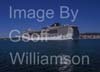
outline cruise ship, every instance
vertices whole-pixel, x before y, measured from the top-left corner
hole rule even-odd
[[[24,35],[22,38],[25,38],[29,40],[72,40],[79,39],[79,31],[77,26],[73,25],[62,25],[58,23],[56,23],[49,26],[50,27],[45,27],[40,30],[29,30],[24,33],[28,33],[30,36],[25,35],[27,36]]]

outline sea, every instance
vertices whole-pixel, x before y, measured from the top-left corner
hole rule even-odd
[[[21,41],[16,43],[12,42],[9,40],[0,40],[0,72],[100,72],[100,39],[85,39],[81,40],[74,40],[58,41],[54,41],[40,42],[42,41],[35,42],[29,41],[31,42],[25,42]],[[58,55],[64,57],[62,56],[68,55],[66,56],[70,56],[68,60],[72,60],[73,57],[73,61],[75,57],[75,62],[73,63],[67,64],[66,61],[62,61],[65,63],[61,64],[53,64],[54,62],[51,64],[47,63],[49,64],[31,64],[27,63],[27,64],[25,63],[26,59],[23,59],[23,63],[21,65],[18,61],[18,59],[16,59],[16,63],[14,65],[12,62],[10,53],[12,53],[13,59],[15,58],[16,53],[19,53],[20,57],[23,57],[23,53],[38,53],[37,55],[41,57],[42,56],[47,56],[49,57],[53,55],[58,56]],[[82,57],[84,56],[88,56],[89,58],[90,59],[86,59],[84,64],[82,64]],[[88,60],[89,64],[88,65],[86,60]],[[28,58],[28,55],[27,56]]]

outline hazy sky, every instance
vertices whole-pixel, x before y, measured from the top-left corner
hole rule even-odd
[[[58,22],[62,24],[70,24],[77,25],[79,28],[80,32],[100,32],[100,0],[0,0],[0,37],[3,37],[8,36],[9,32],[13,29],[18,29],[22,31],[29,29],[29,28],[34,29],[39,29],[46,26],[50,25],[56,22]],[[49,9],[53,9],[55,12],[55,17],[52,19],[48,19],[46,18],[44,22],[38,22],[34,19],[10,19],[9,16],[9,6],[11,6],[16,9],[27,9],[25,10],[32,9],[45,9],[45,10]],[[69,17],[69,19],[61,19],[57,16],[59,16],[59,6],[67,6],[74,10],[77,9],[79,10],[78,15],[75,21],[76,22],[71,22]]]

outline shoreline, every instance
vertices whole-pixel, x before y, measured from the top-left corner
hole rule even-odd
[[[91,40],[95,40],[100,39],[100,38],[80,38],[76,40],[88,40],[86,39]],[[0,38],[0,40],[10,40],[10,38]],[[50,40],[51,41],[60,41],[58,40]],[[62,41],[64,40],[59,40]],[[13,37],[13,39],[14,39],[14,38]],[[48,40],[48,41],[49,41],[49,40]]]
[[[79,36],[79,40],[82,39],[82,40],[91,39],[100,39],[100,33],[80,33]],[[11,38],[8,37],[1,37],[0,40],[7,40]],[[16,38],[15,39],[18,37],[12,37],[12,39]]]

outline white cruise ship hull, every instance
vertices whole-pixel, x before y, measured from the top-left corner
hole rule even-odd
[[[36,38],[32,37],[22,37],[23,39],[32,40],[73,40],[73,36],[72,38],[73,35],[72,34],[68,34],[66,35],[62,35],[50,37],[34,37]]]
[[[22,38],[30,40],[71,40],[78,39],[79,38],[79,34],[78,27],[76,26],[56,26],[56,24],[54,24],[53,28],[52,26],[45,29],[43,29],[36,31],[31,31],[25,32],[29,34],[28,36],[30,37],[25,36],[23,37]],[[37,36],[39,37],[36,37]]]

